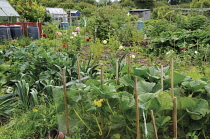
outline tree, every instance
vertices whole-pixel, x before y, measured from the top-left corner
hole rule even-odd
[[[210,1],[208,0],[193,0],[191,4],[190,3],[190,7],[195,8],[209,8],[210,6]]]
[[[136,7],[136,8],[145,9],[152,9],[154,6],[154,0],[131,0],[133,3],[134,1],[134,3]],[[121,0],[120,3],[123,3],[127,1],[128,0]]]
[[[121,5],[123,6],[130,7],[128,6],[132,7],[135,7],[135,3],[131,0],[123,0],[125,1],[121,2]]]
[[[20,15],[21,16],[21,20],[24,20],[25,19],[31,22],[43,21],[45,18],[47,14],[46,14],[47,12],[44,6],[43,6],[39,4],[35,1],[31,0],[25,1],[27,0],[9,0],[9,2]]]

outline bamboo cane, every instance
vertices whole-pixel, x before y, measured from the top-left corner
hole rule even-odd
[[[136,139],[140,139],[140,129],[139,114],[138,99],[138,91],[137,82],[137,78],[138,77],[134,76],[134,85],[135,97],[136,111],[136,130],[137,134]]]
[[[161,87],[163,92],[163,65],[161,65],[161,70],[160,68],[161,72],[161,76],[160,74],[161,78]]]
[[[96,42],[97,32],[97,27],[95,27],[94,38],[94,42]]]
[[[152,123],[154,129],[155,139],[158,139],[157,130],[154,116],[153,110],[150,110],[151,115]]]
[[[128,54],[128,61],[127,59],[128,65],[128,75],[130,75],[130,62],[131,64],[130,58],[130,54]]]
[[[177,138],[177,133],[178,135],[177,126],[177,99],[175,96],[173,99],[174,108],[173,111],[173,128],[174,132],[173,130],[174,134],[174,138],[178,139]]]
[[[173,74],[174,70],[173,72],[174,68],[174,64],[173,59],[172,57],[170,64],[171,62],[171,97],[174,98],[174,72]]]
[[[66,127],[66,135],[69,136],[70,136],[70,126],[68,116],[68,110],[67,99],[66,84],[65,70],[66,69],[62,68],[62,73],[63,83],[64,97],[65,112]]]
[[[118,71],[119,71],[118,66],[118,59],[116,62],[116,85],[118,85],[119,78]]]
[[[77,67],[78,71],[77,69],[78,73],[78,79],[79,83],[81,83],[81,79],[80,68],[80,64],[78,59],[77,61]]]
[[[101,85],[105,84],[104,83],[104,67],[105,66],[101,65],[101,75],[100,73]]]
[[[100,75],[101,85],[105,84],[104,83],[104,65],[101,65],[101,73]],[[101,128],[102,134],[101,136],[101,139],[104,139],[104,131],[103,133],[104,125],[104,117],[102,114],[101,119],[101,126],[100,124]]]

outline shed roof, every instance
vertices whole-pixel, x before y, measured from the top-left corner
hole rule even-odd
[[[46,10],[49,11],[50,14],[55,14],[53,15],[58,14],[67,14],[63,8],[53,8],[47,7]]]
[[[69,12],[74,13],[80,12],[77,10],[72,10]]]
[[[15,16],[19,17],[20,16],[15,10],[10,4],[8,4],[10,3],[5,0],[0,0],[0,16],[5,16],[6,17],[11,16]]]

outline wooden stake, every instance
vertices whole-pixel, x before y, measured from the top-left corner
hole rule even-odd
[[[160,75],[161,77],[161,87],[163,92],[163,65],[161,65],[161,70],[160,68],[161,72],[160,70],[161,74]]]
[[[104,65],[101,65],[101,75],[100,73],[101,85],[105,84],[104,83]],[[104,125],[104,117],[102,114],[101,119],[101,130],[102,132],[101,139],[104,139],[104,131],[103,133]]]
[[[116,62],[116,85],[118,85],[119,78],[118,71],[119,73],[118,64],[118,59]]]
[[[80,68],[79,60],[77,60],[77,65],[78,73],[78,77],[79,83],[81,83],[81,79]]]
[[[105,66],[101,65],[101,76],[100,74],[101,81],[101,85],[105,84],[104,83],[104,67]]]
[[[151,115],[152,123],[154,129],[155,139],[158,139],[157,130],[154,116],[153,110],[150,110]]]
[[[177,128],[177,99],[175,96],[173,99],[174,108],[173,111],[173,124],[174,138],[178,139],[177,138],[177,133],[178,135]]]
[[[130,75],[130,62],[131,64],[130,59],[130,54],[128,54],[128,61],[127,59],[128,65],[128,75]]]
[[[94,38],[94,42],[96,42],[97,32],[97,27],[95,27],[95,31]]]
[[[63,83],[64,97],[65,112],[66,127],[66,135],[69,136],[70,136],[70,126],[68,116],[68,108],[67,99],[66,84],[65,70],[66,69],[62,68],[62,73]]]
[[[174,68],[174,64],[173,59],[172,57],[170,64],[171,62],[171,97],[174,98],[174,70],[173,72]]]
[[[134,76],[134,85],[135,97],[136,111],[136,132],[137,134],[136,139],[140,139],[140,127],[139,114],[138,99],[138,89],[137,82],[137,78],[138,77]]]

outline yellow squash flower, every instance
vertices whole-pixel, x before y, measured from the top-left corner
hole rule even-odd
[[[98,106],[96,107],[101,107],[102,105],[102,101],[103,103],[104,99],[99,99],[101,100],[96,101],[98,100],[94,100],[94,105]]]

